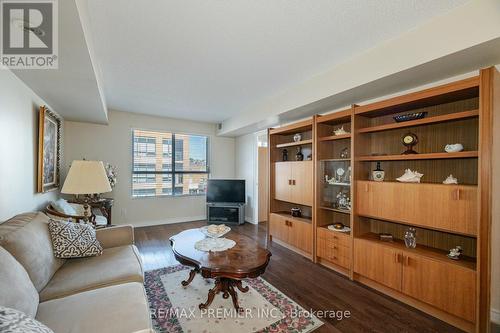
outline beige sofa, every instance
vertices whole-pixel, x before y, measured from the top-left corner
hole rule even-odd
[[[148,305],[143,284],[143,273],[140,256],[134,244],[133,228],[129,226],[121,226],[97,230],[97,236],[104,249],[103,254],[97,257],[65,260],[54,258],[48,226],[49,218],[44,214],[39,212],[22,214],[0,224],[0,305],[22,311],[43,323],[56,333],[101,332],[105,333],[152,332]]]

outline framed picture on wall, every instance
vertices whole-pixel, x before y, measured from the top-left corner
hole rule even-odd
[[[45,106],[41,106],[39,112],[38,152],[38,168],[37,191],[40,192],[45,192],[54,190],[59,188],[60,162],[60,152],[61,146],[60,142],[61,138],[61,121],[58,116],[49,110]]]

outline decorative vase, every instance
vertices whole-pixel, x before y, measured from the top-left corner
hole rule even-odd
[[[296,133],[293,137],[294,142],[297,142],[301,141],[302,137],[303,136],[299,133]]]
[[[416,229],[411,227],[409,227],[406,232],[405,231],[404,238],[405,244],[407,248],[412,248],[412,249],[416,248]]]
[[[298,147],[297,150],[296,157],[296,161],[303,161],[304,157],[301,151],[301,147]]]
[[[381,169],[380,162],[377,162],[377,164],[376,169],[372,171],[372,176],[374,181],[378,181],[380,182],[384,180],[385,175],[385,171]]]
[[[284,161],[288,161],[288,153],[287,149],[283,149],[282,154],[282,160]]]

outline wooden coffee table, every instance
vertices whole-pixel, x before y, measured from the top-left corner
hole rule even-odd
[[[189,229],[171,237],[170,240],[175,258],[184,265],[193,267],[187,280],[181,282],[182,286],[186,286],[190,284],[197,273],[201,273],[204,278],[211,278],[215,279],[215,286],[208,291],[208,298],[206,302],[199,305],[199,309],[205,309],[210,306],[216,294],[221,293],[226,300],[231,295],[234,307],[237,311],[241,310],[238,301],[238,296],[235,288],[244,293],[249,290],[248,286],[243,288],[241,279],[248,278],[255,278],[263,274],[270,260],[271,254],[268,250],[262,247],[254,240],[246,236],[231,231],[223,237],[236,241],[236,246],[228,250],[219,252],[204,252],[195,249],[194,244],[198,241],[204,239],[205,235],[198,229]]]

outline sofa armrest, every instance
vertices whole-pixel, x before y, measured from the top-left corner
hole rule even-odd
[[[121,226],[117,226],[106,228],[96,230],[96,236],[98,240],[101,244],[103,248],[109,248],[135,244],[134,243],[134,230],[133,226],[129,225],[125,225]]]

